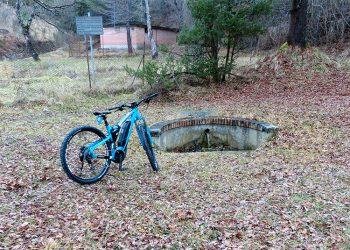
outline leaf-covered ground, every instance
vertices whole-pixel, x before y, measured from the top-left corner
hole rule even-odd
[[[162,170],[158,174],[153,173],[134,133],[125,165],[129,170],[120,174],[114,164],[108,174],[101,182],[88,186],[81,186],[69,180],[61,169],[59,158],[60,144],[68,131],[79,124],[94,124],[94,117],[89,114],[91,110],[106,107],[122,97],[98,99],[86,98],[62,104],[25,106],[1,107],[0,140],[0,249],[24,249],[35,248],[58,249],[159,249],[163,248],[180,249],[282,249],[298,248],[303,249],[350,249],[350,139],[350,74],[327,64],[319,71],[316,65],[305,64],[295,65],[282,58],[269,58],[258,71],[259,75],[254,81],[241,85],[230,83],[218,86],[191,88],[187,94],[175,94],[166,102],[155,102],[142,111],[150,123],[184,116],[183,111],[207,110],[216,115],[245,117],[270,122],[281,127],[276,140],[256,151],[248,152],[156,153]]]

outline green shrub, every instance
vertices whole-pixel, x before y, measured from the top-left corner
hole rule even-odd
[[[130,68],[127,64],[124,68],[128,74],[137,78],[141,79],[147,83],[151,89],[157,89],[161,91],[170,91],[174,89],[178,86],[178,78],[182,73],[182,67],[178,60],[177,61],[173,55],[168,55],[164,61],[165,62],[157,61],[153,60],[146,63],[142,69],[137,69],[137,70]]]

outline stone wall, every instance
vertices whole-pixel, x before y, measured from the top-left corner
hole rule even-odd
[[[156,123],[150,127],[151,132],[154,142],[160,149],[165,151],[186,152],[199,151],[204,148],[218,150],[254,150],[273,138],[276,135],[277,127],[268,123],[239,118],[227,117],[205,117],[203,118],[186,118]]]

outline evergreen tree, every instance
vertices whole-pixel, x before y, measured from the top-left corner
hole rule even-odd
[[[188,6],[194,19],[194,26],[191,28],[184,28],[179,37],[179,43],[190,45],[188,54],[185,58],[186,62],[187,71],[195,73],[198,76],[204,78],[210,77],[216,82],[220,82],[225,81],[226,76],[230,73],[234,63],[234,55],[241,38],[253,36],[264,32],[264,27],[261,21],[261,17],[269,13],[271,9],[271,4],[269,0],[262,0],[258,1],[254,0],[188,0]]]

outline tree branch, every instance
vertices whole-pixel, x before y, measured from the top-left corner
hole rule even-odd
[[[70,34],[55,24],[51,22],[50,22],[41,16],[37,15],[36,15],[37,17],[41,19],[41,20],[54,27],[58,30],[66,35],[68,35]]]
[[[50,12],[54,12],[56,14],[60,11],[67,8],[74,6],[76,3],[76,1],[72,1],[74,2],[71,4],[62,5],[58,6],[52,6],[45,3],[39,0],[33,0],[33,2],[37,4],[44,9]]]

